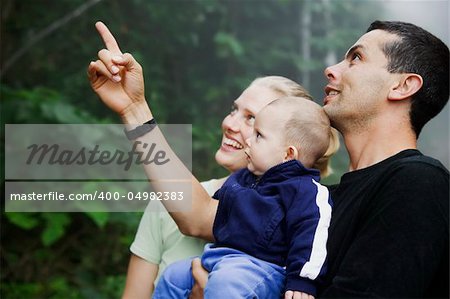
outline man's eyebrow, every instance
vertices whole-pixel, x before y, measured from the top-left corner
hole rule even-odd
[[[345,55],[345,59],[347,59],[352,56],[353,53],[359,49],[360,49],[364,50],[364,46],[360,44],[356,44],[358,45],[355,45],[349,49]]]

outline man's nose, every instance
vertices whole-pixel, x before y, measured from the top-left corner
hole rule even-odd
[[[334,79],[337,79],[339,76],[340,71],[339,70],[342,62],[339,63],[331,66],[327,66],[329,67],[325,68],[324,73],[325,77],[330,81]]]

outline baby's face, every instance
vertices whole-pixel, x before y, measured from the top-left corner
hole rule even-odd
[[[253,133],[251,137],[246,140],[247,146],[245,153],[247,154],[248,168],[250,171],[256,175],[262,175],[270,168],[283,162],[286,156],[287,145],[285,145],[284,134],[284,128],[287,117],[282,109],[278,107],[267,106],[260,112],[256,116]]]

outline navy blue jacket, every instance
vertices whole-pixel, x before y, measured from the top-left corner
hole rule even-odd
[[[331,201],[327,188],[319,184],[319,171],[314,169],[308,169],[295,159],[270,168],[262,177],[257,177],[246,169],[241,170],[231,175],[221,188],[215,193],[214,198],[219,199],[219,205],[213,227],[213,231],[217,246],[230,247],[244,252],[265,261],[287,267],[286,271],[287,279],[286,290],[301,291],[316,296],[316,283],[325,274],[326,250],[326,243],[328,235],[328,229],[331,218]]]

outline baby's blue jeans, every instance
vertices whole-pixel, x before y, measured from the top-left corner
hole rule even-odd
[[[271,298],[279,298],[284,290],[285,280],[285,269],[275,264],[269,263],[246,254],[238,250],[224,247],[215,247],[211,244],[207,244],[201,259],[203,267],[209,271],[209,275],[207,284],[204,290],[204,299],[210,299]],[[158,284],[155,289],[153,299],[188,298],[194,283],[191,270],[191,259],[176,262],[168,266],[161,276]]]

